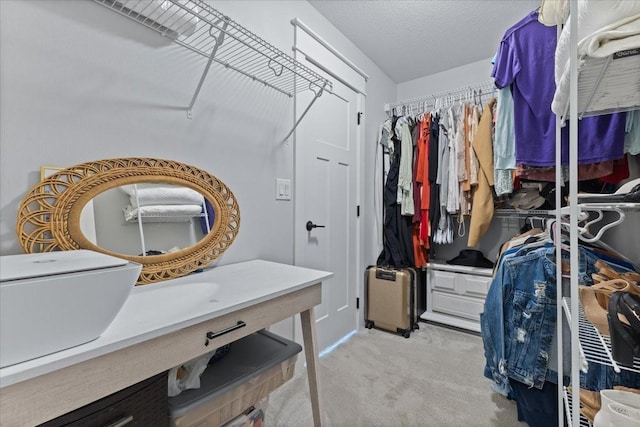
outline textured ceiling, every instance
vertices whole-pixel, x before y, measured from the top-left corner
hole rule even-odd
[[[371,59],[397,84],[493,56],[506,29],[540,5],[540,0],[350,0],[309,0],[311,4]]]

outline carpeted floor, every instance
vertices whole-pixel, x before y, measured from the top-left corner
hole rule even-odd
[[[481,338],[476,335],[421,322],[420,328],[408,339],[380,330],[361,330],[320,360],[320,382],[326,427],[359,426],[375,427],[416,426],[509,426],[524,425],[517,422],[515,403],[491,391],[488,380],[483,377],[484,358]],[[265,426],[302,427],[313,425],[305,368],[298,370],[291,380],[271,394],[266,412]]]

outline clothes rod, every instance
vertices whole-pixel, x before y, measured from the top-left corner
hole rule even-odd
[[[414,104],[428,102],[430,106],[434,105],[436,100],[449,98],[453,97],[456,98],[468,95],[473,95],[473,91],[480,92],[482,96],[495,93],[496,88],[492,79],[491,81],[469,85],[450,90],[419,97],[399,101],[391,103],[387,103],[384,105],[386,113],[392,109],[398,107],[405,107]]]

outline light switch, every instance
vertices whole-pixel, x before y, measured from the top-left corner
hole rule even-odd
[[[291,200],[291,180],[287,179],[276,178],[276,200]]]

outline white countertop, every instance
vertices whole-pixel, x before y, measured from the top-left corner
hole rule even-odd
[[[315,284],[333,276],[333,273],[260,260],[255,260],[212,268],[204,272],[155,284],[136,286],[114,320],[98,339],[79,346],[0,369],[0,388],[14,384],[154,338],[176,331]]]

